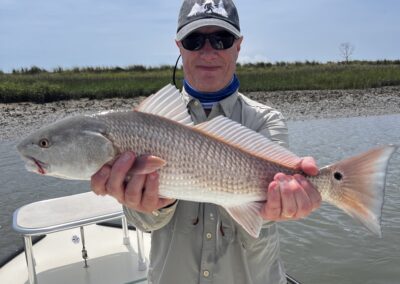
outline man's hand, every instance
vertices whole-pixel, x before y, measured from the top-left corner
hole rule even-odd
[[[302,218],[307,216],[315,209],[320,207],[321,203],[321,195],[314,187],[304,176],[298,174],[292,175],[286,175],[282,173],[275,174],[274,180],[269,185],[267,195],[267,200],[261,211],[261,215],[264,219],[276,221]],[[300,165],[300,169],[307,175],[314,176],[318,174],[318,169],[314,160],[312,157],[304,157]]]
[[[92,176],[91,181],[91,185],[92,191],[98,195],[111,195],[120,203],[139,212],[150,213],[156,210],[172,204],[175,200],[160,198],[158,192],[159,181],[157,172],[153,172],[149,174],[135,174],[127,182],[127,174],[134,163],[136,158],[133,152],[125,152],[116,160],[112,166],[108,165],[104,165],[99,171]]]

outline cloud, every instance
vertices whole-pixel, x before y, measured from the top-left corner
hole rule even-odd
[[[240,55],[238,59],[238,62],[242,64],[251,63],[263,62],[267,62],[271,60],[264,55],[258,54],[252,55],[248,55],[244,54],[246,55]]]

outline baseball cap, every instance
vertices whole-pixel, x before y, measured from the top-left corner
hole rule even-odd
[[[238,38],[241,37],[238,12],[232,0],[184,0],[180,10],[177,31],[176,40],[180,41],[196,29],[206,26],[218,26],[230,32]]]

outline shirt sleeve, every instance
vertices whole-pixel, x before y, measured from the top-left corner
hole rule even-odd
[[[289,143],[288,134],[288,130],[286,122],[282,114],[275,109],[250,99],[243,95],[239,95],[239,103],[235,105],[237,108],[232,113],[232,119],[253,130],[263,135],[282,146],[287,148]],[[241,117],[237,116],[237,113],[241,113]]]
[[[168,224],[174,214],[178,201],[175,202],[175,203],[165,208],[153,211],[152,213],[142,213],[129,208],[123,205],[123,209],[129,223],[132,224],[139,229],[143,231],[152,231],[157,230]]]
[[[280,112],[274,110],[268,113],[266,117],[265,121],[262,127],[260,128],[259,133],[268,137],[273,141],[286,148],[288,148],[289,144],[288,131],[286,121],[283,116]]]

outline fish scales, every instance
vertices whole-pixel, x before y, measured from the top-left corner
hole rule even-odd
[[[106,125],[108,130],[106,136],[112,141],[120,153],[127,151],[134,151],[138,154],[150,154],[161,157],[167,161],[167,165],[160,171],[160,193],[167,197],[176,198],[176,187],[181,187],[186,197],[191,186],[195,195],[213,192],[224,192],[239,195],[253,195],[255,200],[265,200],[265,192],[268,185],[277,172],[289,172],[286,168],[264,160],[204,134],[177,123],[172,122],[160,117],[149,114],[137,112],[130,112],[126,113],[113,113],[95,117]],[[168,187],[174,187],[174,193],[168,193]],[[209,195],[211,201],[215,196]]]

